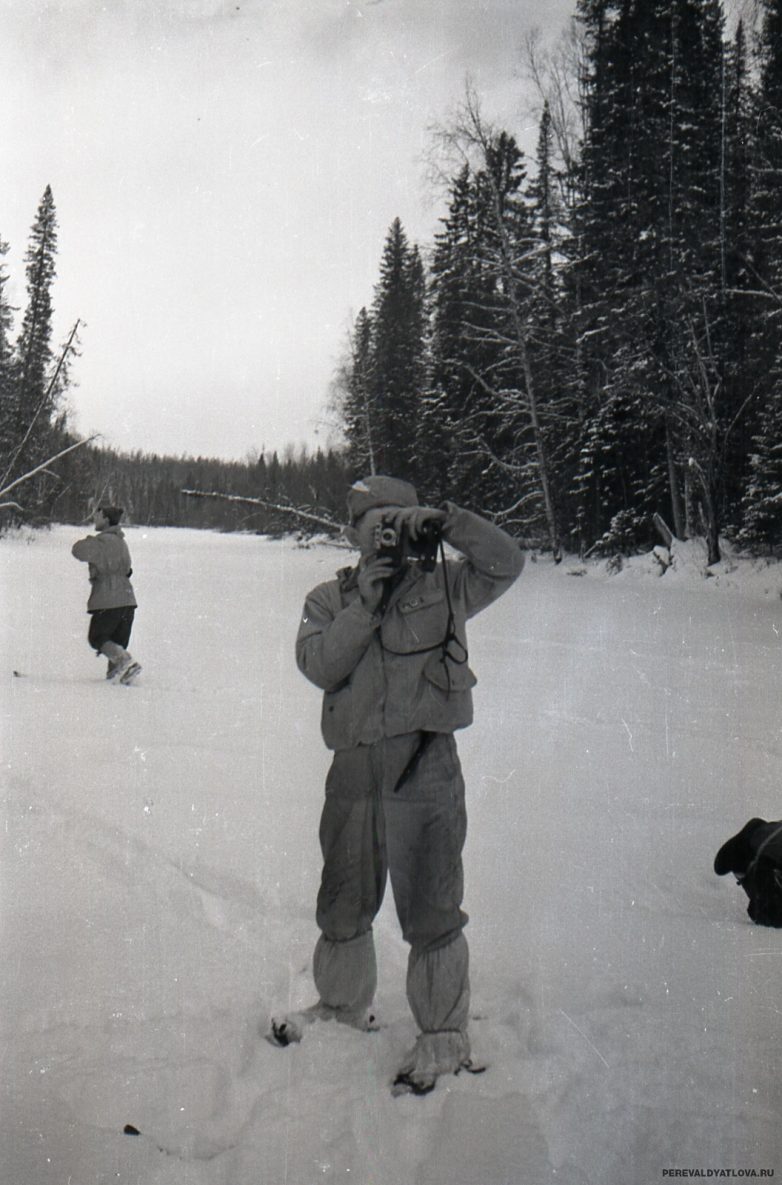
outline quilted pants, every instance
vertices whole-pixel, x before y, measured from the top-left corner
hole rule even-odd
[[[466,833],[464,783],[452,734],[416,733],[336,752],[328,776],[319,836],[324,863],[316,917],[321,933],[314,956],[314,980],[323,1004],[357,1013],[369,1007],[377,985],[372,924],[382,902],[389,876],[404,939],[410,944],[406,994],[421,1032],[466,1031],[469,1005],[468,946],[462,931],[468,919],[461,907],[463,892],[462,851]]]

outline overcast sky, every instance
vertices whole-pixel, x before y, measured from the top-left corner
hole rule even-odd
[[[521,40],[535,26],[554,40],[574,10],[574,0],[52,0],[0,0],[0,236],[11,244],[7,260],[16,305],[24,307],[23,262],[31,225],[46,184],[52,186],[59,223],[58,275],[54,289],[56,345],[80,317],[82,352],[73,372],[78,385],[69,396],[75,427],[121,449],[241,457],[254,449],[329,443],[325,410],[329,385],[354,315],[371,300],[386,231],[396,215],[416,242],[429,243],[443,209],[426,184],[422,160],[431,123],[444,119],[460,98],[469,72],[490,115],[507,123],[531,151],[537,138],[521,73]]]

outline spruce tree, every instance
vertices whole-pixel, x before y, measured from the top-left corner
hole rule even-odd
[[[661,405],[665,418],[669,500],[673,505],[682,491],[684,495],[685,531],[706,536],[709,563],[719,559],[719,531],[723,516],[724,492],[722,464],[729,419],[724,403],[725,342],[731,337],[725,319],[722,268],[724,55],[721,8],[716,0],[671,0],[669,18],[670,133],[667,234],[663,237],[668,257],[668,274],[662,276],[659,324],[650,353],[660,377]]]
[[[722,185],[721,242],[720,263],[722,275],[723,312],[724,404],[726,420],[730,426],[724,473],[726,523],[734,530],[740,522],[742,498],[746,489],[751,441],[758,428],[755,377],[752,372],[751,343],[754,318],[751,293],[753,285],[749,262],[751,248],[749,211],[752,156],[754,95],[750,77],[744,24],[740,21],[725,55]]]
[[[562,195],[572,198],[573,190],[557,167],[550,109],[545,102],[540,121],[534,181],[527,187],[527,196],[531,204],[535,242],[530,268],[531,275],[530,342],[541,405],[544,411],[543,429],[546,453],[551,467],[552,491],[563,536],[574,538],[576,511],[573,494],[580,433],[580,383],[575,368],[577,353],[573,324],[573,290],[567,275],[574,248],[571,225],[572,210],[565,207]]]
[[[48,377],[52,362],[52,287],[56,273],[57,225],[56,213],[51,188],[46,186],[31,231],[26,257],[27,301],[13,362],[12,431],[13,441],[0,484],[39,464],[56,450],[56,414],[61,388]],[[44,476],[25,487],[25,504],[33,511],[41,511],[51,489],[50,479]]]
[[[782,241],[782,0],[764,0],[762,26],[758,51],[759,76],[756,113],[756,137],[754,146],[750,204],[751,276],[755,294],[753,305],[755,331],[750,344],[757,402],[757,428],[750,465],[750,481],[745,500],[742,539],[748,542],[774,548],[782,544],[782,506],[778,498],[781,486],[780,441],[782,437]]]
[[[419,432],[420,467],[426,471],[429,484],[440,499],[448,495],[457,500],[480,499],[482,492],[475,487],[486,462],[476,458],[474,420],[483,397],[479,377],[496,356],[496,348],[488,347],[483,337],[490,318],[485,311],[494,285],[485,272],[479,247],[480,228],[470,167],[466,164],[452,181],[448,213],[441,221],[442,228],[435,236],[431,273],[431,362],[429,390],[424,401]]]
[[[5,263],[0,261],[0,474],[6,470],[15,447],[17,414],[15,406],[12,366],[12,346],[11,339],[13,315],[6,292],[8,278]],[[8,244],[0,238],[0,260],[4,259],[9,249]]]
[[[711,553],[716,539],[721,436],[710,429],[721,410],[712,405],[721,385],[726,332],[721,305],[722,117],[723,74],[721,10],[717,0],[625,0],[619,5],[581,5],[591,39],[586,76],[587,136],[584,152],[584,205],[579,228],[581,251],[578,280],[584,297],[580,307],[582,355],[588,396],[581,484],[583,516],[611,542],[610,523],[620,517],[626,537],[629,519],[634,518],[636,543],[650,543],[653,512],[673,520],[675,533],[686,534],[689,518],[709,535]],[[704,362],[709,375],[708,392],[703,385]]]
[[[757,57],[760,76],[757,91],[755,118],[756,130],[752,171],[751,220],[752,250],[751,269],[764,303],[757,308],[771,314],[771,318],[761,317],[761,342],[769,348],[768,358],[773,359],[779,335],[776,329],[777,311],[782,293],[782,196],[782,27],[782,0],[763,0],[764,17]]]
[[[373,382],[372,323],[366,308],[362,308],[356,319],[350,343],[350,354],[345,381],[341,414],[347,445],[347,454],[349,466],[356,477],[375,471],[373,396]]]
[[[645,415],[640,382],[631,381],[640,368],[640,351],[631,300],[635,294],[644,265],[638,254],[647,249],[648,219],[637,195],[637,138],[652,134],[641,122],[636,21],[632,0],[579,0],[578,15],[584,34],[585,57],[581,80],[584,108],[585,139],[578,177],[581,199],[575,211],[574,237],[579,249],[568,278],[574,293],[582,423],[582,440],[575,483],[579,504],[579,531],[584,548],[601,539],[617,516],[622,514],[627,534],[627,516],[634,513],[639,475],[646,471],[649,448],[660,449]]]
[[[32,418],[46,392],[46,377],[52,361],[51,335],[52,331],[52,288],[56,273],[55,264],[57,245],[57,220],[51,188],[47,186],[39,206],[36,219],[32,227],[26,257],[27,293],[28,298],[17,346],[17,354],[20,412],[26,424]]]
[[[415,477],[414,443],[417,429],[420,396],[425,384],[425,284],[423,266],[417,247],[410,245],[399,218],[392,223],[386,239],[372,308],[371,421],[369,429],[372,434],[375,465],[378,472],[409,478]]]

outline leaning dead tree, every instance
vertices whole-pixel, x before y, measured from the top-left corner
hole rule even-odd
[[[236,495],[213,491],[204,491],[189,489],[182,489],[182,494],[188,497],[207,498],[225,501],[237,504],[252,505],[271,511],[294,516],[308,523],[315,524],[336,534],[341,534],[344,529],[344,524],[336,522],[326,516],[318,515],[294,506],[275,503],[261,498]]]
[[[51,406],[52,395],[69,354],[73,349],[73,342],[76,337],[80,321],[77,319],[57,362],[54,372],[40,401],[24,433],[8,463],[0,482],[3,488],[0,492],[0,497],[5,490],[12,487],[4,485],[32,435],[37,422],[44,409]],[[42,470],[40,466],[39,469],[25,475],[18,481],[24,481],[34,473]],[[49,464],[53,457],[42,466]]]
[[[75,443],[62,450],[23,475],[6,485],[0,488],[0,499],[4,499],[11,491],[40,473],[51,473],[50,466],[63,457],[81,447],[90,443],[97,438],[97,434]],[[0,501],[0,509],[12,508],[23,512],[23,507],[14,501]]]

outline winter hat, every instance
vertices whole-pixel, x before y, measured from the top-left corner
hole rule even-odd
[[[113,505],[101,504],[98,508],[107,519],[112,526],[118,525],[123,515],[124,511],[122,507],[118,507]]]
[[[409,507],[419,505],[417,493],[411,484],[403,480],[381,475],[372,475],[355,482],[348,491],[347,502],[350,522],[353,526],[368,509],[383,507]]]

